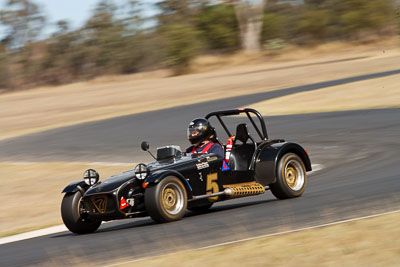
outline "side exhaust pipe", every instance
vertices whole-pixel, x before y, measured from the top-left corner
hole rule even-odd
[[[211,197],[220,196],[226,196],[230,198],[237,198],[254,195],[257,195],[265,193],[265,191],[269,190],[269,186],[265,186],[265,187],[260,184],[255,183],[255,184],[243,186],[237,186],[226,188],[223,191],[211,194],[207,194],[203,195],[195,196],[191,199],[189,201],[204,199]]]

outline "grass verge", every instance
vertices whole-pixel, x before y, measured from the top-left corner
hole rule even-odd
[[[219,266],[300,266],[397,266],[400,261],[400,229],[397,225],[400,220],[400,212],[397,213],[339,224],[268,237],[232,244],[198,250],[186,251],[117,265],[121,267],[136,265],[141,266]]]
[[[63,196],[61,192],[65,186],[74,181],[82,180],[83,171],[89,168],[95,168],[100,174],[101,178],[105,178],[114,174],[133,168],[134,165],[130,166],[107,166],[99,164],[54,162],[52,163],[22,163],[0,162],[0,175],[1,179],[0,188],[0,220],[0,237],[3,237],[50,226],[62,224],[60,212],[61,201]]]
[[[400,107],[400,78],[400,74],[388,77],[375,79],[321,89],[309,92],[304,92],[281,97],[253,104],[252,107],[266,115],[277,115],[337,111],[348,110],[386,108]]]

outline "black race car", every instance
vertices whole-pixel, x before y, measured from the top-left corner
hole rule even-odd
[[[214,119],[218,121],[226,132],[228,137],[232,136],[222,117],[239,115],[240,119],[247,118],[259,140],[254,139],[250,134],[246,123],[237,124],[235,137],[229,147],[223,146],[230,157],[221,158],[215,154],[183,153],[178,146],[166,146],[157,149],[156,161],[148,164],[138,164],[136,168],[116,175],[101,181],[97,172],[92,169],[86,170],[82,181],[71,183],[62,191],[65,195],[62,201],[61,210],[62,218],[67,228],[72,232],[79,234],[89,233],[97,230],[102,221],[147,216],[158,222],[168,222],[181,219],[187,209],[194,211],[206,210],[212,206],[214,202],[261,194],[270,189],[275,197],[282,199],[298,197],[304,192],[307,180],[307,171],[311,171],[311,164],[307,151],[297,144],[280,139],[269,140],[263,118],[258,111],[251,109],[239,109],[214,112],[207,115],[205,119]],[[150,145],[146,142],[142,142],[142,149],[148,151]],[[232,149],[228,151],[231,145]]]

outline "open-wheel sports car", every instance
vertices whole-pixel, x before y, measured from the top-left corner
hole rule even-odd
[[[98,229],[102,221],[147,216],[158,222],[168,222],[178,220],[182,218],[187,209],[194,211],[201,211],[210,208],[215,202],[237,198],[262,194],[269,190],[279,199],[293,198],[301,196],[305,189],[307,181],[307,171],[311,171],[311,163],[307,151],[298,144],[280,139],[272,140],[268,138],[266,127],[263,118],[259,112],[253,109],[237,109],[233,110],[217,111],[209,114],[204,118],[218,121],[220,125],[232,142],[229,146],[222,144],[227,156],[222,158],[215,154],[201,153],[183,153],[179,147],[174,145],[157,148],[157,153],[154,162],[147,164],[140,163],[133,169],[99,181],[99,174],[93,169],[86,170],[82,181],[74,182],[65,187],[61,193],[65,193],[61,206],[62,218],[67,228],[72,232],[79,234],[89,233]],[[236,134],[232,135],[223,119],[229,116],[239,117],[249,122],[236,124]],[[148,142],[142,142],[142,149],[150,153]],[[250,134],[247,124],[251,125],[254,136]]]

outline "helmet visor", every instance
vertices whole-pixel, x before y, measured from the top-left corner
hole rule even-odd
[[[188,137],[196,137],[200,135],[201,135],[201,130],[193,128],[188,128],[187,135],[188,133]]]
[[[195,144],[200,142],[204,139],[205,135],[205,133],[203,129],[204,126],[200,125],[191,125],[187,130],[187,136],[189,140],[192,144]]]
[[[209,123],[206,119],[200,118],[196,119],[194,119],[189,125],[187,129],[187,136],[189,140],[192,144],[197,144],[201,142],[207,138],[210,134],[210,128],[211,130]]]

